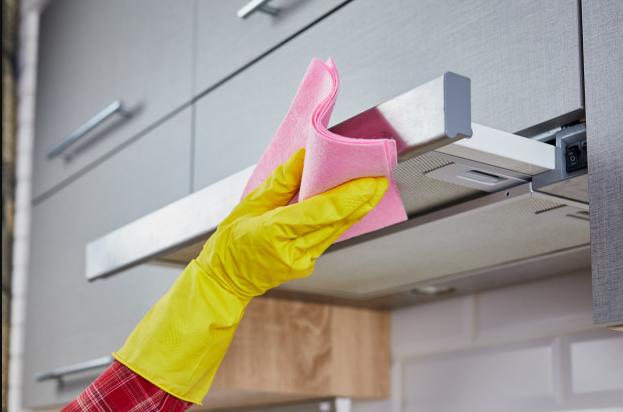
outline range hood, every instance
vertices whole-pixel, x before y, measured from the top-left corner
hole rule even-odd
[[[266,295],[371,307],[392,307],[427,300],[435,296],[469,292],[543,276],[590,267],[588,210],[585,168],[569,172],[565,168],[565,141],[581,146],[581,125],[558,135],[555,145],[471,123],[469,79],[453,73],[446,74],[379,105],[331,128],[335,133],[366,138],[391,137],[397,141],[399,164],[395,171],[396,181],[409,218],[406,222],[333,245],[317,262],[314,274],[308,278],[288,282]],[[86,275],[89,280],[107,277],[139,264],[148,263],[184,266],[197,255],[204,242],[239,201],[254,165],[89,243],[86,250]],[[565,132],[571,139],[563,139]]]

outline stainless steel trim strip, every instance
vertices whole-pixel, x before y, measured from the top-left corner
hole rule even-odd
[[[252,166],[244,170],[162,208],[87,244],[86,251],[86,277],[90,280],[111,275],[133,266],[147,261],[159,255],[208,237],[239,202],[244,188],[255,166]]]
[[[130,117],[132,113],[125,110],[121,101],[119,100],[115,100],[72,132],[48,152],[47,157],[49,160],[54,158],[60,154],[94,128],[109,117],[116,113],[118,113],[125,117]]]
[[[52,379],[60,379],[66,375],[73,374],[103,367],[109,366],[114,360],[112,356],[107,356],[80,363],[58,368],[48,372],[37,374],[35,377],[37,381],[42,381]]]
[[[463,138],[472,136],[470,93],[470,79],[448,71],[442,76],[408,91],[355,116],[331,128],[332,132],[342,135],[365,138],[393,138],[397,144],[399,163],[447,145]],[[447,100],[453,100],[451,105]]]
[[[238,203],[244,187],[255,166],[244,170],[203,189],[89,243],[86,248],[86,277],[90,280],[111,275],[176,249],[207,238]],[[470,112],[470,79],[453,73],[446,73],[441,76],[360,114],[330,129],[334,133],[363,138],[391,138],[396,139],[400,162],[472,135]],[[452,105],[445,104],[445,99],[451,96],[456,100]],[[451,137],[446,134],[449,129],[453,130]],[[448,87],[456,88],[451,93]]]

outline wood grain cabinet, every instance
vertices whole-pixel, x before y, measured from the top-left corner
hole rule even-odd
[[[161,0],[122,0],[104,1],[54,0],[43,11],[40,22],[36,122],[34,157],[33,197],[37,199],[71,177],[84,172],[85,168],[131,139],[144,134],[147,129],[191,100],[193,3],[189,1]],[[68,149],[73,154],[68,161],[63,154],[49,160],[46,155],[59,142],[116,99],[120,99],[133,115],[127,119],[115,113]]]
[[[50,380],[38,382],[33,378],[36,374],[106,356],[120,347],[139,320],[175,280],[181,270],[154,266],[143,266],[129,270],[120,276],[90,283],[85,279],[85,247],[89,241],[178,199],[189,194],[191,109],[186,109],[119,153],[103,162],[33,208],[30,252],[23,382],[24,406],[29,407],[54,406],[69,402],[96,377],[102,370],[67,377],[60,381]]]
[[[204,409],[214,409],[337,397],[347,397],[357,399],[376,399],[390,397],[390,333],[389,312],[317,303],[301,302],[268,298],[255,298],[248,306],[230,347],[216,375],[211,389],[204,401]]]
[[[196,102],[195,151],[195,191],[257,162],[283,118],[311,59],[333,57],[341,76],[341,86],[333,117],[334,124],[449,71],[472,78],[472,121],[509,132],[533,133],[580,119],[583,111],[578,3],[574,1],[560,0],[541,2],[527,0],[505,3],[493,0],[447,1],[426,0],[381,2],[373,0],[356,0],[344,6],[200,99]]]

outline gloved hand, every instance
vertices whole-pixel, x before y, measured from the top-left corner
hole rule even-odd
[[[305,152],[302,148],[271,174],[268,179],[246,197],[219,226],[215,233],[208,240],[199,256],[189,264],[168,292],[161,298],[136,327],[120,350],[114,354],[116,359],[141,376],[180,399],[199,404],[207,392],[248,302],[265,291],[291,279],[305,277],[313,272],[315,261],[342,233],[365,216],[380,201],[389,185],[385,177],[357,179],[296,204],[287,205],[299,189]]]

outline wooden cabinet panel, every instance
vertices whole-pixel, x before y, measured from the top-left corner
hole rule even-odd
[[[209,93],[196,102],[195,191],[257,162],[284,116],[311,59],[334,57],[341,77],[340,91],[333,117],[334,124],[449,71],[470,77],[472,81],[472,121],[509,132],[531,129],[538,130],[581,118],[583,109],[577,2],[564,0],[543,2],[517,1],[510,4],[492,0],[456,1],[427,0],[380,2],[372,0],[357,0],[346,5],[263,59]]]
[[[187,109],[82,176],[33,208],[29,271],[23,383],[24,403],[27,407],[60,405],[72,399],[102,371],[97,371],[66,377],[62,385],[54,381],[35,382],[35,374],[105,356],[118,349],[139,320],[175,280],[181,270],[154,266],[142,266],[129,270],[122,275],[90,283],[85,279],[85,249],[88,242],[122,225],[189,194],[191,109]]]
[[[250,303],[228,351],[215,378],[211,391],[204,401],[205,408],[214,408],[269,403],[336,396],[362,399],[385,398],[390,396],[390,371],[389,312],[316,303],[301,302],[269,298],[257,298]]]
[[[192,3],[172,0],[121,0],[107,1],[55,0],[48,5],[41,17],[39,49],[33,191],[34,199],[71,177],[83,172],[84,168],[130,139],[137,136],[165,116],[173,112],[191,99],[192,41]],[[68,161],[62,155],[49,161],[45,155],[60,141],[116,99],[120,99],[133,114],[129,120],[115,114],[67,150],[75,154]]]

